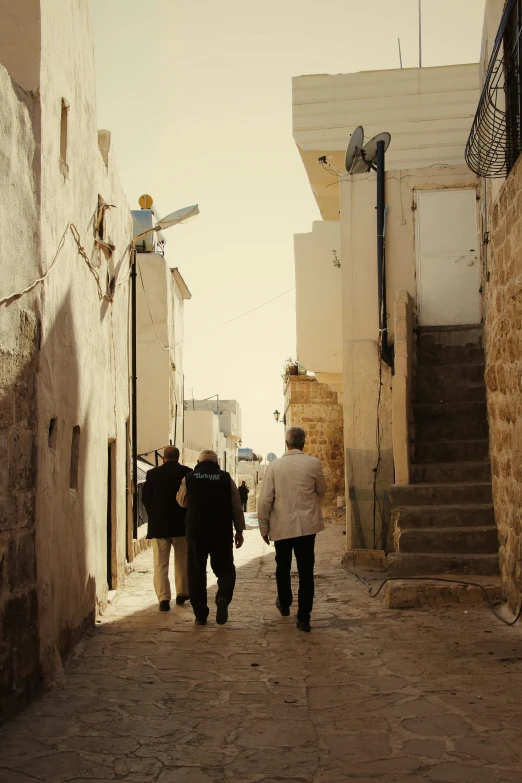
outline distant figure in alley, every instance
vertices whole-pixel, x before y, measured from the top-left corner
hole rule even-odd
[[[158,599],[160,611],[170,611],[171,589],[168,575],[171,546],[174,550],[174,567],[177,605],[183,605],[189,598],[189,591],[187,565],[187,544],[185,526],[186,510],[177,503],[176,496],[185,475],[191,469],[179,463],[180,450],[172,445],[164,449],[162,466],[148,470],[142,496],[148,517],[148,529],[147,538],[152,539],[154,563],[154,585]]]
[[[291,585],[291,572],[292,554],[295,554],[299,578],[298,607],[296,625],[301,630],[308,633],[311,629],[310,620],[314,596],[314,586],[315,540],[316,534],[324,529],[319,499],[325,495],[327,486],[319,459],[303,453],[306,435],[302,428],[290,427],[286,433],[286,444],[287,450],[283,456],[268,466],[261,488],[258,504],[258,517],[260,533],[267,544],[274,542],[276,554],[277,607],[282,616],[289,616],[293,597]]]
[[[246,484],[246,481],[243,480],[240,487],[238,489],[242,505],[243,511],[247,513],[247,506],[248,502],[249,490]]]
[[[212,569],[217,578],[218,588],[216,596],[216,622],[222,625],[228,621],[228,607],[232,599],[236,580],[236,572],[233,553],[233,540],[237,548],[242,546],[245,521],[238,489],[229,473],[220,469],[217,454],[209,449],[200,453],[196,467],[184,477],[177,495],[178,504],[187,509],[186,526],[188,545],[188,563],[189,591],[197,625],[206,625],[209,609],[207,603],[207,561],[209,556]]]

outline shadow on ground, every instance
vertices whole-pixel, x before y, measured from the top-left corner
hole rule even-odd
[[[297,632],[293,618],[281,619],[274,606],[273,552],[263,544],[257,530],[247,531],[245,547],[238,552],[238,586],[228,626],[194,627],[190,606],[159,614],[152,586],[150,552],[138,557],[137,568],[115,605],[84,642],[68,666],[63,682],[1,732],[0,775],[1,783],[43,783],[131,781],[138,783],[341,783],[519,783],[522,778],[522,637],[519,629],[502,626],[484,609],[396,612],[370,600],[361,585],[339,568],[344,540],[340,529],[332,526],[318,538],[317,598],[311,635]]]

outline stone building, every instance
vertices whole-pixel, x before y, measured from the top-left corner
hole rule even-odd
[[[132,221],[116,172],[109,132],[97,130],[93,51],[88,0],[28,0],[22,4],[0,0],[0,90],[3,119],[0,128],[0,181],[4,198],[0,216],[0,476],[0,710],[5,719],[60,671],[64,659],[106,603],[109,592],[124,579],[130,535],[127,487],[129,483],[129,268]]]
[[[288,376],[285,386],[285,415],[287,427],[296,426],[302,427],[307,434],[305,452],[318,458],[321,462],[328,486],[327,494],[322,501],[323,513],[330,518],[338,515],[337,499],[344,498],[344,455],[343,432],[343,410],[338,398],[340,394],[325,383],[319,383],[316,377],[306,375]]]
[[[522,64],[518,58],[518,43],[522,30],[517,4],[511,0],[486,0],[481,59],[482,93],[467,149],[467,162],[481,178],[481,197],[480,210],[485,332],[485,368],[490,436],[490,451],[493,480],[493,498],[499,535],[501,569],[503,590],[513,611],[518,611],[522,598],[522,299],[522,166],[519,132],[521,118],[519,104],[513,101],[509,85],[520,85],[522,81]],[[489,131],[491,118],[498,130],[494,136]]]

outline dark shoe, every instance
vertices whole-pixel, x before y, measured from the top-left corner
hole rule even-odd
[[[207,624],[207,620],[202,618],[196,618],[195,620],[195,624],[199,626],[204,626]]]
[[[287,607],[282,607],[278,597],[276,601],[276,606],[279,611],[281,615],[281,616],[286,617],[290,616],[290,609]]]
[[[165,612],[170,611],[170,601],[166,600],[163,600],[159,602],[159,611]]]
[[[177,596],[176,597],[176,605],[180,606],[185,604],[189,599],[189,595],[179,595]]]
[[[228,617],[228,601],[224,598],[219,598],[216,603],[217,607],[216,616],[216,623],[222,625],[227,623]]]
[[[309,633],[311,630],[310,622],[308,621],[302,621],[296,620],[296,625],[299,630],[303,632]]]

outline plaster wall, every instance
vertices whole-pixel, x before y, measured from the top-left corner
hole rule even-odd
[[[387,513],[387,490],[394,480],[391,421],[391,373],[389,368],[378,361],[378,314],[376,236],[376,175],[371,174],[345,175],[340,182],[341,212],[342,306],[343,340],[343,391],[347,504],[348,548],[382,548],[386,539]],[[397,290],[407,291],[415,303],[416,295],[415,212],[417,191],[456,188],[477,188],[477,178],[464,166],[440,166],[403,171],[388,171],[386,175],[386,281],[389,339],[394,340],[394,321],[391,315]]]
[[[190,449],[184,451],[184,461],[190,468],[195,466],[198,453],[203,450],[208,449],[215,451],[218,456],[220,466],[223,468],[224,464],[223,456],[226,449],[226,439],[219,429],[219,423],[217,417],[212,411],[196,410],[185,410],[185,444],[190,445]],[[188,460],[194,457],[194,464],[190,464]],[[193,452],[189,455],[188,451]]]
[[[331,187],[332,175],[318,164],[318,157],[325,155],[330,165],[344,173],[344,155],[351,134],[356,126],[363,125],[367,141],[381,131],[391,132],[392,140],[387,156],[387,170],[402,170],[440,165],[459,165],[464,163],[464,148],[475,112],[479,94],[479,64],[466,64],[425,68],[410,68],[331,75],[325,74],[301,76],[293,79],[293,133],[322,216],[324,220],[339,220],[339,195],[337,187]]]
[[[170,385],[171,367],[169,346],[173,343],[173,324],[169,322],[168,281],[170,273],[162,255],[155,253],[137,253],[138,264],[136,301],[137,317],[137,394],[138,416],[138,454],[145,456],[168,445],[171,437],[171,396]]]
[[[48,278],[43,289],[40,366],[37,381],[38,439],[37,534],[38,594],[40,617],[40,654],[46,682],[61,669],[61,662],[86,628],[94,622],[95,611],[105,608],[108,588],[118,587],[124,577],[127,548],[127,421],[129,417],[129,372],[128,349],[130,212],[118,178],[108,134],[104,134],[104,160],[98,145],[92,35],[89,0],[54,1],[41,3],[41,53],[39,93],[41,110],[41,151],[40,238],[43,268],[48,268],[64,235],[58,268]],[[99,196],[116,207],[107,211],[103,237],[117,247],[108,261],[95,242],[95,221]],[[112,542],[108,534],[108,442],[112,443],[112,483],[111,490]],[[79,426],[77,478],[72,482],[73,430]],[[56,419],[56,437],[54,449],[48,446],[50,420]],[[76,230],[89,262],[79,254],[70,223]],[[107,563],[110,559],[112,577],[108,585]],[[112,303],[106,297],[114,292]]]
[[[342,297],[340,260],[341,252],[340,226],[338,221],[314,221],[311,233],[294,235],[294,242],[296,286],[296,310],[297,354],[300,362],[311,372],[340,373],[342,369]]]

